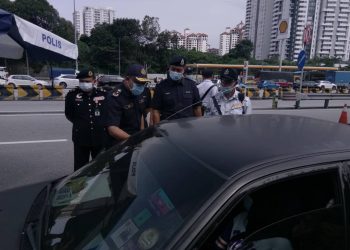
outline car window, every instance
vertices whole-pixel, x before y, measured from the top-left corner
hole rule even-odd
[[[211,238],[205,243],[207,247],[211,245],[212,247],[219,246],[231,247],[235,245],[238,247],[233,249],[297,249],[303,250],[322,249],[345,249],[345,244],[346,240],[344,211],[338,175],[336,171],[322,173],[288,179],[266,186],[252,192],[248,192],[239,204],[232,209],[232,211],[225,219]]]
[[[224,183],[223,179],[180,150],[170,144],[157,131],[157,137],[150,136],[146,141],[135,139],[129,141],[121,147],[113,148],[86,167],[69,177],[57,186],[51,201],[53,210],[52,214],[65,218],[70,211],[74,211],[74,216],[69,223],[71,226],[65,230],[84,236],[77,236],[67,249],[99,249],[106,244],[112,244],[114,249],[164,249],[167,243],[183,224],[190,220],[205,201]],[[85,227],[74,228],[74,222],[87,217],[82,210],[80,215],[77,208],[88,210],[96,209],[93,214],[90,220],[85,223]],[[104,206],[103,212],[99,213],[97,207]],[[143,133],[149,133],[154,130],[150,129]]]

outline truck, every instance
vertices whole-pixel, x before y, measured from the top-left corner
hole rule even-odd
[[[350,71],[327,71],[326,74],[326,80],[336,84],[339,90],[348,90],[350,85]]]

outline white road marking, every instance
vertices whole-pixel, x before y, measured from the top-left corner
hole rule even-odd
[[[23,144],[28,144],[45,143],[62,142],[66,142],[69,140],[67,139],[58,139],[56,140],[44,140],[28,141],[21,141],[5,142],[0,142],[0,145],[6,145]]]
[[[45,114],[1,114],[0,117],[18,117],[33,116],[64,116],[64,114],[56,113],[58,114],[47,114],[43,113]]]

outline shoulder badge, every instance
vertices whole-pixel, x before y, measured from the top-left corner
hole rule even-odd
[[[92,71],[89,71],[88,74],[89,77],[93,76],[93,75]]]
[[[122,91],[121,89],[118,89],[114,91],[112,95],[116,97],[118,97]]]
[[[224,75],[229,75],[229,69],[226,69],[224,73]]]
[[[82,93],[78,93],[76,96],[77,99],[81,99],[82,97]]]

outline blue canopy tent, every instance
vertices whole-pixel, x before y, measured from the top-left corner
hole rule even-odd
[[[27,62],[27,69],[28,67],[28,57],[35,60],[57,61],[76,60],[78,56],[78,49],[76,45],[46,30],[4,10],[0,9],[0,57],[12,59],[21,59],[24,53],[26,54]]]

